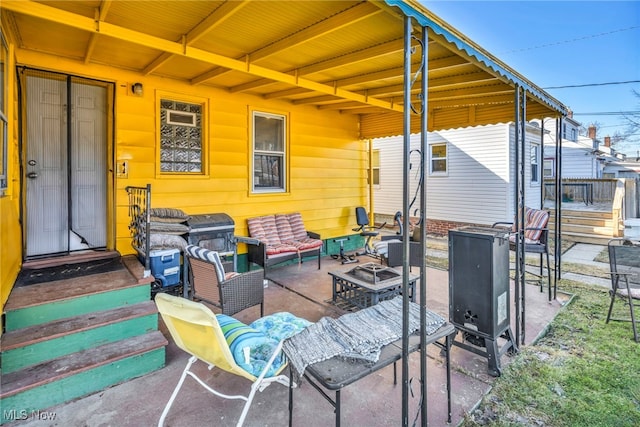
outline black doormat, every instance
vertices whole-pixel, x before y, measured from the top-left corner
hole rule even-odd
[[[69,263],[56,266],[35,269],[33,268],[23,268],[18,275],[15,286],[17,287],[73,278],[119,270],[125,268],[121,261],[121,256],[76,263]]]

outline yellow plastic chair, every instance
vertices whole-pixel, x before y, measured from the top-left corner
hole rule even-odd
[[[289,387],[289,377],[280,374],[285,367],[286,363],[273,376],[264,378],[282,348],[282,340],[279,344],[258,378],[237,365],[214,313],[202,303],[194,302],[183,298],[161,293],[156,295],[155,301],[162,318],[165,323],[177,346],[191,355],[179,381],[162,413],[158,426],[163,426],[166,417],[186,377],[191,376],[208,391],[221,398],[245,400],[245,404],[236,426],[242,426],[254,397],[257,391],[262,391],[272,383],[276,382]],[[191,371],[191,367],[198,359],[209,365],[209,369],[215,367],[247,379],[252,382],[250,391],[247,396],[237,395],[227,395],[213,389]]]

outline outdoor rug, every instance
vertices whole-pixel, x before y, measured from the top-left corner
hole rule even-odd
[[[76,263],[68,263],[50,267],[40,268],[23,268],[20,272],[16,280],[15,286],[17,287],[73,278],[119,270],[125,268],[121,261],[121,257],[113,257]]]
[[[400,296],[359,311],[343,315],[337,319],[324,317],[301,332],[288,339],[284,342],[283,349],[300,377],[303,373],[307,366],[338,356],[354,360],[361,360],[367,363],[375,363],[378,359],[382,347],[401,338],[402,334],[402,306],[403,298]],[[408,329],[410,335],[420,329],[420,305],[409,302],[409,322]],[[426,309],[426,333],[431,334],[444,324],[445,320],[439,315]]]

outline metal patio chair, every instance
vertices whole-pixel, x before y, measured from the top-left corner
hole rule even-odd
[[[192,377],[209,392],[224,399],[236,399],[246,401],[236,426],[242,426],[257,391],[262,391],[271,384],[277,382],[289,388],[289,377],[280,374],[287,365],[286,361],[282,362],[272,375],[266,376],[281,353],[283,341],[279,342],[261,372],[257,376],[247,371],[236,362],[232,348],[234,344],[228,344],[227,340],[216,315],[207,307],[203,304],[167,294],[161,293],[155,296],[155,302],[161,316],[177,346],[191,355],[173,392],[163,411],[158,423],[159,427],[163,426],[167,415],[187,376]],[[191,370],[191,366],[199,360],[208,364],[210,369],[215,367],[248,380],[252,383],[248,395],[229,395],[219,392],[208,385]],[[239,338],[234,330],[232,334],[234,340]]]
[[[635,243],[625,239],[611,239],[608,244],[608,249],[610,264],[610,268],[611,282],[612,286],[609,292],[611,299],[606,321],[608,324],[610,320],[621,321],[631,321],[635,342],[640,342],[637,329],[637,322],[634,311],[634,307],[640,307],[640,243]],[[629,306],[630,314],[630,318],[611,318],[614,304],[616,299],[621,299],[625,304]]]
[[[242,273],[231,272],[226,273],[218,253],[195,245],[190,245],[185,248],[185,262],[187,270],[186,275],[190,289],[191,299],[203,301],[221,309],[222,314],[233,315],[245,309],[260,304],[260,317],[264,316],[264,270],[260,269]]]
[[[549,250],[549,231],[548,227],[549,213],[544,210],[534,209],[526,207],[525,212],[524,235],[524,253],[540,254],[540,274],[530,273],[538,277],[540,285],[540,291],[543,292],[544,274],[543,256],[545,256],[546,261],[548,296],[549,301],[555,298],[557,290],[557,284],[554,274],[553,287],[553,295],[552,293],[551,272]],[[511,231],[515,233],[515,226],[513,222],[495,222],[492,227],[500,227],[511,226]],[[510,250],[515,251],[516,247],[516,235],[512,233],[509,237]]]

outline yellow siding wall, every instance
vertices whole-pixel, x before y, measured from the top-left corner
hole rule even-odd
[[[19,157],[17,134],[18,127],[17,118],[17,88],[15,84],[15,78],[13,56],[13,46],[8,36],[9,60],[7,77],[8,83],[7,99],[8,141],[7,159],[8,169],[8,188],[4,196],[0,196],[0,307],[4,307],[20,268],[22,255],[21,240],[21,231],[19,219],[20,188],[19,177]],[[3,34],[9,36],[3,29]],[[0,320],[0,332],[2,327]]]
[[[114,82],[116,86],[115,113],[115,161],[128,161],[128,177],[115,179],[116,249],[125,254],[132,252],[129,236],[126,186],[142,186],[152,183],[152,207],[178,207],[190,214],[222,212],[229,214],[236,222],[236,235],[247,235],[246,221],[248,217],[281,212],[301,212],[307,229],[319,232],[324,239],[353,233],[351,229],[355,226],[354,207],[367,203],[367,143],[358,139],[358,120],[356,116],[339,114],[243,94],[231,94],[226,91],[206,86],[192,86],[185,82],[146,76],[104,66],[90,65],[26,51],[17,51],[18,64]],[[194,177],[157,175],[157,161],[159,101],[161,97],[197,103],[204,102],[207,110],[204,132],[208,163],[205,176]],[[249,195],[249,116],[251,108],[262,111],[288,115],[289,121],[289,190],[286,194],[264,195]],[[141,97],[133,95],[130,88],[135,81],[144,84],[144,93]]]

